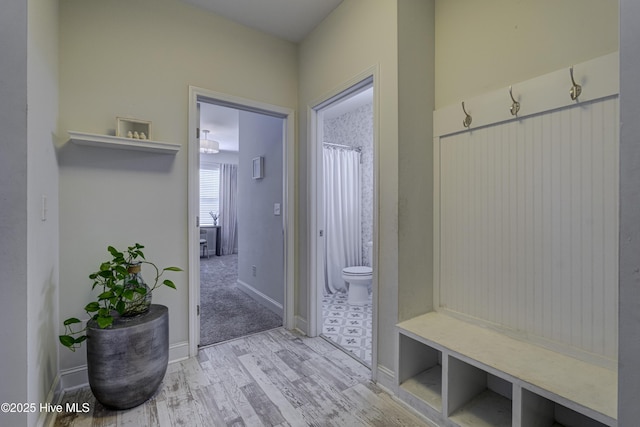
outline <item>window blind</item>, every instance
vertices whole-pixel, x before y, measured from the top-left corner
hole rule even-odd
[[[209,226],[213,225],[213,219],[209,212],[219,214],[219,195],[220,173],[219,165],[209,165],[206,169],[200,167],[200,226]]]

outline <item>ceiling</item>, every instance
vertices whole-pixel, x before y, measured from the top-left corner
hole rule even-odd
[[[304,39],[316,26],[344,0],[181,0],[187,3],[201,7],[230,20],[292,42],[298,43]]]

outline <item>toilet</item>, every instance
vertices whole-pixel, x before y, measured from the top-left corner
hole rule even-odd
[[[351,266],[343,269],[342,272],[342,277],[348,284],[348,303],[354,305],[363,305],[369,302],[369,289],[372,282],[373,272],[372,267],[366,266]],[[369,264],[371,264],[372,252],[372,242],[367,243],[368,251],[368,256]]]

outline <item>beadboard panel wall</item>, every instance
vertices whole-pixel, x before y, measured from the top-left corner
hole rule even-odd
[[[525,118],[440,138],[440,268],[439,301],[441,307],[490,322],[518,332],[569,346],[608,358],[615,358],[617,353],[618,148],[618,97],[605,98],[535,115]]]

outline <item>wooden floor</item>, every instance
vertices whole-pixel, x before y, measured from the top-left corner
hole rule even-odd
[[[96,402],[88,388],[81,389],[65,395],[62,402],[90,403],[89,413],[60,413],[52,424],[56,427],[75,426],[109,427],[124,426],[186,426],[190,427],[243,426],[335,426],[340,427],[363,426],[433,426],[407,410],[369,380],[370,373],[367,368],[321,338],[309,338],[279,328],[200,350],[198,357],[169,365],[163,384],[156,396],[139,407],[124,411],[109,411]]]

